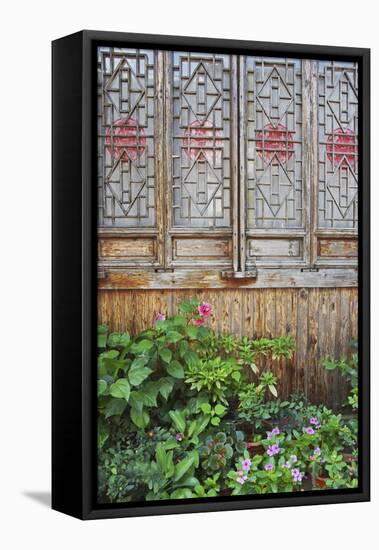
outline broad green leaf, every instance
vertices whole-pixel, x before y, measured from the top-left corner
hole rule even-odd
[[[166,336],[166,340],[170,343],[175,343],[183,339],[183,335],[176,331],[168,331],[167,335]]]
[[[156,461],[158,466],[162,472],[166,472],[166,461],[167,455],[162,443],[158,443],[157,447],[156,448]]]
[[[184,433],[186,425],[186,422],[183,414],[179,411],[169,411],[169,415],[178,431],[182,433]]]
[[[107,384],[105,380],[98,380],[97,383],[97,392],[98,396],[102,395],[106,390],[107,388]]]
[[[174,360],[165,368],[167,368],[167,372],[173,377],[179,379],[183,379],[184,377],[184,370],[182,366],[178,361]]]
[[[125,347],[129,346],[130,342],[130,335],[126,332],[124,333],[111,333],[108,337],[108,346],[113,347],[119,346],[121,347]]]
[[[99,354],[97,362],[99,375],[102,376],[108,373],[106,368],[105,361],[108,359],[116,359],[119,355],[119,351],[117,350],[110,350]]]
[[[189,338],[194,339],[196,339],[198,334],[198,329],[197,327],[193,325],[190,325],[186,327],[186,332]]]
[[[211,418],[211,424],[215,426],[218,426],[220,423],[220,418],[217,416],[215,416]]]
[[[138,393],[139,393],[144,404],[148,407],[157,407],[157,395],[159,391],[159,382],[148,382],[142,386]]]
[[[210,414],[212,409],[211,405],[208,403],[204,403],[200,405],[200,409],[206,414]]]
[[[139,411],[140,412],[142,412],[143,407],[144,403],[143,402],[143,398],[140,392],[138,391],[131,391],[129,399],[129,403],[132,408]]]
[[[170,325],[170,324],[168,321],[164,320],[158,320],[154,323],[154,327],[159,331],[163,331],[167,330]]]
[[[103,447],[109,436],[109,430],[108,423],[105,422],[100,419],[98,423],[97,435],[98,437],[98,447],[101,448]]]
[[[199,359],[196,353],[192,352],[193,351],[188,351],[184,356],[184,360],[189,367],[191,367],[197,364]]]
[[[241,373],[239,371],[236,371],[232,372],[232,377],[235,381],[239,382],[241,378]]]
[[[125,371],[128,365],[128,361],[123,359],[114,359],[104,358],[103,363],[104,366],[107,372],[112,374],[112,376],[117,377],[117,372],[118,374],[119,370]]]
[[[179,354],[182,359],[188,350],[189,345],[187,341],[186,340],[182,340],[179,345]]]
[[[174,382],[169,378],[161,378],[159,382],[159,392],[165,400],[167,400],[169,395],[171,392],[174,386]]]
[[[188,455],[175,466],[175,471],[173,481],[176,482],[180,480],[188,471],[194,464],[195,459],[193,455]]]
[[[194,488],[199,485],[199,480],[193,476],[189,475],[182,478],[181,478],[180,482],[177,483],[176,486],[186,487],[190,487]]]
[[[134,343],[132,347],[132,351],[135,353],[144,353],[150,350],[154,345],[153,341],[145,339],[144,339],[136,343]]]
[[[179,446],[178,442],[177,441],[174,437],[170,437],[170,438],[163,442],[162,444],[165,450],[167,451],[178,448]]]
[[[148,413],[144,410],[140,411],[141,410],[137,410],[132,407],[130,410],[130,415],[131,419],[135,425],[139,428],[144,429],[148,425],[150,418]]]
[[[107,403],[104,410],[105,418],[108,418],[112,416],[121,416],[125,410],[127,404],[125,400],[116,398],[111,398]]]
[[[211,416],[207,415],[201,418],[196,421],[196,425],[195,429],[193,433],[193,436],[196,437],[202,433],[205,429],[209,423],[210,419],[210,417]]]
[[[184,302],[179,305],[179,310],[184,313],[192,313],[194,310],[196,306],[192,305],[193,304],[186,302]]]
[[[171,321],[172,321],[173,325],[182,326],[186,325],[187,324],[187,320],[185,317],[181,316],[174,316]]]
[[[141,367],[145,366],[149,359],[147,358],[149,357],[139,357],[135,359],[134,359],[131,365],[131,370],[137,369]]]
[[[146,367],[143,367],[138,369],[134,369],[133,371],[129,370],[128,376],[130,384],[134,386],[138,386],[139,385],[153,372],[150,368]]]
[[[122,379],[118,379],[115,383],[110,386],[110,393],[113,397],[118,398],[122,398],[126,400],[127,401],[129,400],[130,392],[130,387],[129,382],[124,378],[120,378]]]
[[[215,409],[216,414],[220,416],[221,415],[225,413],[226,409],[227,408],[220,404],[216,404]]]
[[[159,351],[159,355],[164,362],[169,363],[171,363],[170,362],[172,358],[172,353],[168,348],[164,348],[160,350]]]
[[[106,348],[108,327],[105,325],[98,325],[97,330],[97,347],[100,348]]]

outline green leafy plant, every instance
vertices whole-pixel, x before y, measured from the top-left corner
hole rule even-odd
[[[178,314],[167,318],[161,314],[157,315],[151,327],[135,335],[112,332],[104,325],[98,326],[98,489],[100,502],[124,502],[145,500],[213,497],[228,494],[238,495],[296,491],[311,480],[314,488],[352,488],[357,486],[357,446],[358,424],[355,412],[358,405],[358,382],[357,355],[353,354],[351,359],[325,360],[325,369],[338,370],[351,382],[349,414],[333,411],[322,405],[311,404],[301,395],[293,395],[285,401],[279,395],[277,378],[271,368],[272,362],[290,358],[294,350],[294,342],[291,336],[253,339],[246,336],[240,339],[230,334],[218,334],[205,325],[211,314],[211,305],[193,298],[180,304]]]

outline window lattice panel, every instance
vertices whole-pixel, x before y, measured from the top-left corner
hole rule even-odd
[[[98,189],[99,227],[150,227],[155,225],[154,123],[155,64],[153,51],[102,47],[98,51]]]
[[[246,111],[247,121],[246,160],[247,186],[247,228],[301,228],[303,224],[302,142],[302,85],[301,64],[299,60],[247,57],[246,62],[247,96]]]
[[[320,228],[332,228],[347,229],[356,228],[358,223],[358,72],[357,65],[353,63],[331,62],[319,62],[318,83],[318,163],[319,183],[318,206],[318,224]]]
[[[231,57],[226,55],[215,55],[175,52],[172,57],[172,101],[173,117],[172,121],[173,143],[172,169],[173,173],[173,226],[204,228],[213,227],[230,227],[231,223],[230,133],[231,121]]]

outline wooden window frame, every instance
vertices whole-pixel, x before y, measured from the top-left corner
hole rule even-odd
[[[246,85],[245,56],[230,55],[231,65],[231,105],[230,144],[231,148],[230,163],[232,202],[231,200],[231,229],[217,228],[212,229],[175,227],[172,222],[172,145],[171,80],[172,74],[171,51],[154,50],[156,69],[155,98],[155,162],[156,228],[98,227],[98,262],[99,288],[218,288],[321,287],[356,287],[358,282],[357,255],[358,230],[318,228],[318,169],[318,124],[314,124],[318,115],[317,81],[318,77],[317,61],[301,59],[302,91],[302,129],[303,229],[250,229],[246,223],[246,171],[244,149],[246,134]],[[286,240],[289,246],[299,246],[299,258],[248,261],[247,255],[248,239],[255,238],[262,245]],[[327,256],[322,257],[320,251],[326,251]],[[178,243],[182,250],[178,254]]]

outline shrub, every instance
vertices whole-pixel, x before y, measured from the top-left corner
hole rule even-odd
[[[213,497],[219,494],[248,494],[299,490],[307,476],[315,480],[320,473],[326,476],[325,486],[335,488],[356,486],[356,460],[347,463],[342,454],[345,449],[356,449],[356,424],[353,419],[346,423],[341,416],[323,407],[307,404],[300,395],[283,402],[278,395],[276,376],[267,368],[273,360],[291,357],[294,350],[293,339],[286,336],[273,339],[238,339],[228,334],[219,335],[205,325],[211,311],[211,306],[193,299],[179,305],[179,314],[168,318],[159,313],[155,318],[152,327],[134,336],[124,333],[110,333],[105,325],[98,326],[98,489],[100,502],[123,502],[145,500]],[[354,382],[354,366],[342,361],[333,363],[329,360],[326,368],[338,368]],[[250,456],[252,440],[261,442],[264,454]],[[267,358],[265,369],[258,369],[262,355]],[[270,432],[264,429],[271,424]]]

